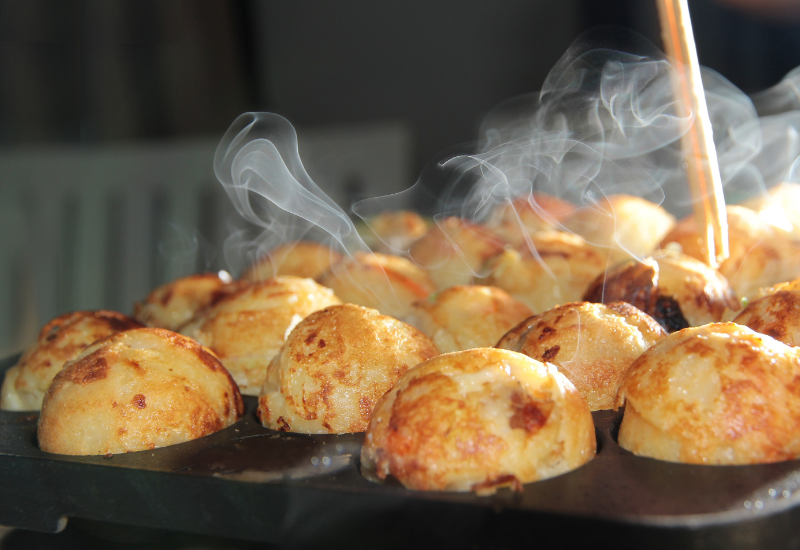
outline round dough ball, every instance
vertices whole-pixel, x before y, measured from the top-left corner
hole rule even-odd
[[[615,406],[626,406],[618,438],[621,446],[635,454],[675,462],[706,464],[749,464],[774,462],[800,458],[800,393],[797,388],[800,377],[800,350],[734,323],[717,323],[675,332],[642,354],[631,366],[621,382]]]
[[[501,289],[489,286],[469,285],[461,285],[446,289],[414,304],[407,321],[428,336],[442,353],[481,347],[492,347],[502,335],[532,314],[530,309]]]
[[[211,352],[190,339],[173,332],[156,328],[141,328],[115,334],[88,347],[56,376],[45,397],[38,425],[39,447],[46,452],[70,455],[114,454],[158,448],[191,440],[216,432],[234,423],[244,412],[242,397],[231,376]]]
[[[575,386],[591,410],[612,409],[621,377],[633,361],[647,349],[668,335],[653,318],[626,302],[617,302],[606,305],[597,303],[579,302],[566,304],[525,320],[501,338],[496,347],[522,353],[539,361],[554,364]]]
[[[210,273],[196,274],[181,278],[161,286],[152,291],[143,302],[136,303],[134,307],[134,317],[144,325],[176,331],[193,317],[198,311],[214,302],[225,294],[236,289],[236,285],[232,285],[232,279],[228,273],[223,270],[218,273]]]
[[[285,276],[254,283],[234,293],[222,297],[212,306],[204,310],[181,329],[181,333],[194,339],[213,350],[234,378],[244,395],[257,395],[264,381],[268,364],[278,352],[292,328],[312,312],[341,302],[332,290],[316,283],[312,280],[289,276]]]
[[[297,241],[273,248],[265,255],[246,270],[241,277],[244,281],[257,282],[280,276],[292,276],[315,279],[323,273],[342,258],[341,254],[322,244],[311,241]]]
[[[800,346],[800,279],[793,282],[775,286],[771,293],[748,304],[742,312],[734,318],[733,322],[746,326],[758,332],[769,336],[791,346]]]
[[[791,233],[795,239],[800,239],[800,183],[794,182],[783,182],[771,188],[764,194],[746,201],[742,205],[757,212],[760,218],[767,223],[774,225]]]
[[[429,229],[428,224],[423,217],[412,211],[401,210],[396,212],[390,211],[384,212],[376,216],[367,222],[370,231],[365,231],[364,239],[373,251],[388,254],[407,251],[412,243],[424,235]]]
[[[449,217],[440,222],[413,244],[410,250],[411,259],[429,271],[438,291],[453,286],[472,283],[475,276],[481,274],[481,270],[486,260],[502,251],[506,243],[484,226],[454,217]]]
[[[661,240],[675,225],[675,218],[661,206],[642,198],[623,194],[619,194],[601,198],[595,204],[578,209],[563,221],[564,229],[580,235],[591,245],[597,248],[608,260],[610,264],[616,264],[631,258],[642,258],[651,254]]]
[[[363,471],[380,479],[392,475],[406,487],[417,490],[494,492],[498,487],[508,486],[521,491],[521,484],[552,477],[575,469],[592,459],[596,451],[595,433],[591,413],[574,387],[556,368],[511,351],[487,348],[479,348],[438,356],[410,370],[381,400],[375,409],[367,431],[361,457]]]
[[[527,306],[535,313],[542,312],[561,304],[580,300],[589,284],[606,268],[606,259],[579,236],[563,232],[540,232],[530,237],[535,250],[522,249],[523,251],[507,249],[487,262],[488,276],[480,281],[484,284],[499,287]]]
[[[761,288],[795,279],[800,271],[800,241],[784,230],[763,221],[753,210],[740,206],[730,205],[726,207],[727,215],[730,256],[720,264],[718,270],[728,281],[739,299],[745,298],[750,299],[757,297]],[[666,235],[662,241],[662,248],[666,248],[670,243],[677,243],[684,253],[702,261],[704,256],[694,218],[690,216],[680,221],[670,233]]]
[[[378,253],[370,253],[356,252],[353,256],[344,260],[318,278],[320,283],[331,288],[342,301],[376,309],[385,314],[401,319],[408,315],[412,303],[426,297],[434,291],[435,285],[427,272],[403,257]]]
[[[562,220],[578,208],[569,201],[543,193],[534,193],[526,197],[519,197],[508,203],[498,206],[493,212],[486,225],[502,238],[516,248],[524,246],[529,236],[542,231],[555,231]]]
[[[121,331],[143,327],[140,323],[129,317],[117,312],[105,310],[80,311],[64,314],[52,320],[41,329],[36,343],[25,351],[17,364],[6,372],[0,394],[0,410],[40,410],[45,392],[53,379],[68,360],[73,359],[85,348],[96,341]]]
[[[270,363],[259,400],[258,414],[263,425],[276,430],[309,433],[351,433],[364,431],[375,404],[409,368],[439,353],[428,338],[412,327],[392,317],[381,315],[378,311],[353,304],[345,304],[327,308],[310,315],[293,329],[280,353]]]
[[[692,257],[670,251],[660,251],[655,256],[639,261],[633,260],[617,266],[597,278],[588,288],[583,297],[586,301],[605,303],[624,301],[637,307],[655,319],[669,332],[722,320],[733,311],[738,311],[741,306],[727,280],[716,270]]]

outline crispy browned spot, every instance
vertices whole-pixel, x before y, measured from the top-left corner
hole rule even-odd
[[[624,301],[648,313],[653,310],[657,296],[655,291],[658,285],[658,265],[653,261],[638,262],[634,261],[625,263],[601,275],[590,284],[583,297],[584,301],[607,304],[611,302]]]
[[[87,384],[107,377],[109,366],[107,361],[104,357],[100,357],[96,354],[90,354],[74,364],[68,369],[62,371],[63,376],[74,383],[81,384]]]
[[[324,348],[326,345],[326,343],[324,339],[320,339],[317,344],[319,348]]]
[[[542,404],[537,403],[528,397],[518,392],[514,392],[511,397],[513,414],[509,420],[509,426],[513,429],[523,429],[532,434],[538,432],[546,422],[550,414],[550,410],[543,410]]]
[[[132,402],[138,409],[142,409],[146,408],[146,399],[144,395],[142,394],[137,394],[133,397]]]
[[[314,330],[316,331],[313,331],[306,337],[305,342],[308,345],[310,345],[318,335],[318,331]]]
[[[160,301],[163,306],[167,306],[172,298],[174,289],[171,287],[165,290],[160,299]]]
[[[275,421],[278,426],[277,430],[280,431],[290,431],[290,426],[288,422],[281,416]]]
[[[557,345],[547,349],[543,354],[542,357],[544,361],[550,361],[554,360],[560,350],[560,346]]]

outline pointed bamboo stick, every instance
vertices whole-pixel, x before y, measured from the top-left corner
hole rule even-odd
[[[688,117],[694,112],[694,121],[690,129],[682,138],[685,166],[693,202],[694,213],[706,261],[713,268],[729,256],[727,218],[719,168],[712,133],[712,129],[701,78],[700,70],[688,8],[687,0],[657,0],[663,42],[667,54],[672,60],[676,75],[673,85],[680,116]]]

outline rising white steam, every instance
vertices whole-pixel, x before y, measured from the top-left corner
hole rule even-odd
[[[678,217],[689,214],[691,207],[679,139],[691,126],[693,119],[678,116],[670,85],[673,69],[660,51],[640,39],[627,37],[628,53],[602,46],[596,35],[587,35],[576,42],[556,64],[539,92],[507,100],[489,113],[482,125],[478,144],[444,153],[424,170],[416,184],[402,195],[370,198],[353,205],[353,211],[368,223],[372,215],[409,203],[431,205],[438,223],[451,214],[475,221],[485,220],[496,206],[539,192],[567,199],[580,206],[595,203],[604,196],[622,193],[637,195],[664,206]],[[309,231],[320,230],[345,253],[366,249],[348,216],[311,181],[300,161],[294,129],[284,118],[268,113],[248,113],[238,118],[222,139],[215,158],[215,170],[239,213],[266,233],[259,242],[262,249],[304,236]],[[703,79],[727,201],[736,202],[783,181],[798,181],[800,162],[800,67],[773,88],[750,98],[716,72],[703,68]],[[444,189],[435,202],[430,189]]]

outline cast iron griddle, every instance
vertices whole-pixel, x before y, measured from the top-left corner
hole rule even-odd
[[[594,412],[598,444],[597,458],[576,471],[548,480],[525,485],[521,494],[505,488],[488,497],[457,493],[426,493],[410,491],[391,483],[380,485],[366,480],[358,470],[362,434],[314,436],[280,433],[261,427],[255,416],[256,399],[246,397],[247,413],[237,424],[206,438],[162,449],[104,457],[73,457],[48,454],[37,449],[36,437],[37,414],[0,411],[0,524],[55,533],[71,518],[260,541],[288,547],[353,547],[407,548],[411,545],[444,548],[509,548],[571,543],[612,544],[618,548],[797,548],[800,543],[800,461],[754,466],[691,466],[637,457],[617,446],[615,436],[622,413],[610,411]],[[0,373],[16,362],[16,357],[0,362]]]

